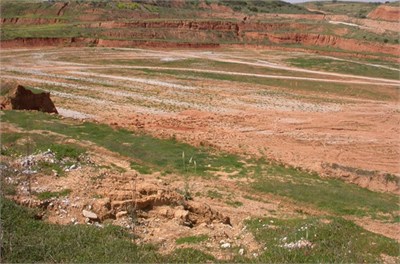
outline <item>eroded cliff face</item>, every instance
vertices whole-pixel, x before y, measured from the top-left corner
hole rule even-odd
[[[283,33],[279,34],[264,32],[244,32],[236,35],[232,35],[233,32],[218,32],[211,36],[202,31],[189,32],[187,31],[178,31],[174,33],[182,38],[184,41],[176,42],[164,40],[174,35],[170,32],[166,31],[160,33],[153,31],[140,32],[134,31],[127,32],[114,30],[105,33],[106,38],[19,38],[11,40],[5,40],[0,43],[1,48],[28,48],[54,46],[90,46],[113,47],[147,47],[170,48],[180,47],[181,48],[217,48],[221,46],[238,45],[255,45],[259,47],[266,46],[284,44],[299,44],[305,46],[333,47],[340,49],[360,52],[381,53],[400,56],[400,48],[398,45],[380,44],[373,42],[364,41],[342,38],[336,36],[316,34],[288,33]],[[226,35],[227,43],[219,43],[220,37]]]
[[[368,14],[368,18],[382,20],[392,21],[399,22],[400,20],[400,7],[393,6],[381,5]]]
[[[332,31],[326,30],[326,23],[317,24],[317,21],[347,21],[348,16],[327,16],[319,14],[258,14],[253,16],[231,11],[227,12],[232,16],[226,19],[219,17],[219,8],[210,6],[209,12],[199,12],[199,16],[195,18],[174,18],[164,15],[161,19],[159,13],[141,10],[119,10],[111,9],[104,4],[100,5],[80,4],[72,3],[57,3],[44,8],[39,8],[22,11],[21,16],[11,17],[4,17],[0,21],[5,33],[0,44],[2,48],[27,48],[49,46],[94,46],[117,47],[167,47],[207,48],[234,45],[250,45],[270,47],[275,47],[283,44],[298,44],[306,47],[310,46],[331,47],[348,51],[390,54],[396,56],[400,55],[398,45],[368,40],[348,38],[351,28],[340,28]],[[387,6],[379,6],[369,17],[383,17],[382,12],[389,15],[390,19],[398,18],[398,9]],[[32,25],[32,33],[22,35],[16,38],[15,34],[7,34],[7,30],[11,30],[15,27],[20,27],[24,29]],[[46,35],[40,30],[35,29],[34,25],[43,26],[50,26],[50,31],[45,31]],[[382,23],[395,24],[394,22],[367,20]],[[174,4],[177,8],[185,1],[178,1]],[[206,18],[202,14],[215,15]],[[368,24],[365,28],[376,28]],[[381,25],[383,31],[388,30]],[[388,43],[396,43],[392,40]],[[45,38],[41,36],[50,36]]]
[[[396,55],[400,55],[400,47],[397,45],[387,45],[374,43],[365,41],[366,42],[351,39],[347,39],[329,35],[312,34],[290,33],[285,33],[283,34],[268,34],[267,36],[271,42],[279,44],[301,44],[307,46],[314,46],[333,47],[345,50],[349,50],[361,52],[367,52],[384,53]]]

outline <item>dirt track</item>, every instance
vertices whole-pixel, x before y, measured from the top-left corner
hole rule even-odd
[[[398,89],[400,81],[299,69],[280,64],[257,52],[244,54],[240,51],[224,52],[156,51],[137,49],[98,49],[95,54],[76,49],[56,50],[55,49],[11,51],[12,57],[7,57],[7,53],[1,54],[3,58],[13,58],[2,65],[2,79],[10,79],[51,91],[57,107],[73,111],[76,116],[87,116],[106,123],[135,130],[143,130],[159,137],[173,137],[197,145],[209,145],[226,151],[247,155],[262,156],[329,175],[343,177],[375,190],[395,191],[398,186],[390,186],[377,179],[384,173],[399,174],[400,141],[399,137],[400,111],[398,103]],[[243,67],[243,71],[230,72],[204,68],[167,67],[142,65],[115,65],[113,59],[127,59],[184,60],[192,58],[234,63]],[[308,92],[294,89],[304,80],[310,80],[317,85],[335,83],[344,85],[357,94],[359,87],[373,93],[384,92],[392,98],[388,100],[347,96],[339,92],[327,93],[312,89]],[[257,77],[272,81],[279,80],[289,81],[293,89],[289,90],[270,84],[256,84],[197,77],[184,77],[187,71],[191,72],[221,74],[232,76]],[[261,74],[245,72],[247,66],[286,71],[294,74]],[[142,70],[167,70],[179,72],[178,76],[158,74],[146,75]],[[100,57],[108,60],[107,65],[96,62]]]

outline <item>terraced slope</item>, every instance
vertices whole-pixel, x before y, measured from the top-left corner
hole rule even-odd
[[[397,27],[389,25],[381,26],[368,21],[349,21],[349,17],[339,17],[316,14],[300,7],[277,1],[162,1],[142,1],[138,2],[104,1],[86,3],[74,2],[53,2],[23,3],[6,1],[2,3],[2,19],[1,23],[2,47],[50,46],[54,45],[131,47],[135,46],[188,47],[219,47],[223,45],[253,45],[269,47],[284,46],[355,51],[366,54],[373,53],[399,55]],[[318,19],[318,24],[314,23]]]

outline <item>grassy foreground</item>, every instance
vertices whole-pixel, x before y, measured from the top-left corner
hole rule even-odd
[[[35,213],[22,207],[18,206],[13,202],[1,196],[0,204],[2,235],[3,240],[2,249],[2,259],[3,263],[28,263],[39,262],[58,263],[62,262],[85,263],[146,263],[185,262],[201,263],[215,259],[213,257],[194,249],[184,249],[177,250],[169,255],[163,256],[157,253],[157,247],[152,245],[143,245],[139,246],[134,243],[134,237],[120,227],[107,225],[103,228],[98,228],[93,226],[79,225],[74,225],[62,226],[43,222],[39,220],[35,220]]]
[[[159,171],[166,175],[171,173],[188,174],[209,178],[215,177],[215,172],[221,171],[230,172],[235,172],[235,177],[252,178],[254,183],[247,187],[260,193],[270,193],[291,199],[296,203],[300,202],[313,207],[339,215],[367,216],[391,222],[397,221],[399,212],[399,201],[397,195],[373,192],[355,185],[348,184],[340,180],[321,178],[318,175],[264,160],[244,159],[238,156],[216,152],[208,148],[199,148],[183,143],[178,142],[174,139],[159,139],[143,134],[135,133],[122,129],[114,129],[106,125],[89,122],[78,123],[74,121],[60,119],[59,117],[38,112],[4,111],[1,117],[2,121],[14,124],[27,131],[50,131],[64,136],[82,141],[89,141],[132,160],[131,167],[143,173],[149,173]],[[196,161],[196,167],[188,162],[191,157]],[[186,157],[181,157],[184,152]]]
[[[176,263],[192,263],[219,262],[212,256],[198,250],[190,248],[178,249],[168,255],[160,255],[155,245],[135,245],[133,236],[119,227],[107,225],[103,228],[81,225],[73,225],[63,226],[46,223],[35,219],[34,211],[28,210],[1,196],[0,205],[2,233],[3,242],[2,247],[2,258],[3,262],[21,263],[44,262],[109,263],[159,263],[163,262]],[[303,219],[287,219],[281,220],[273,218],[253,219],[248,221],[247,225],[261,244],[265,246],[262,254],[250,259],[233,252],[234,262],[257,263],[286,263],[290,262],[325,263],[341,262],[352,263],[375,263],[380,261],[381,254],[397,257],[399,244],[393,240],[366,231],[349,221],[338,218],[314,218]],[[288,249],[288,245],[302,239],[309,241],[311,246],[300,248]],[[200,239],[204,241],[206,237],[191,237],[177,240],[177,244],[184,243],[193,243]]]
[[[321,178],[317,175],[263,160],[243,159],[237,156],[222,154],[206,148],[199,149],[172,139],[158,139],[142,134],[137,134],[124,130],[117,130],[107,126],[90,122],[81,123],[38,112],[6,111],[1,113],[2,123],[11,123],[21,128],[21,133],[9,134],[2,134],[2,144],[9,150],[1,155],[20,155],[17,142],[28,135],[32,141],[32,146],[39,149],[50,144],[60,158],[75,158],[86,151],[84,147],[54,143],[61,138],[71,138],[91,142],[132,159],[132,167],[152,171],[168,171],[180,174],[189,171],[193,176],[206,177],[214,177],[213,172],[222,170],[238,173],[233,177],[246,177],[254,180],[248,183],[242,183],[249,192],[267,193],[286,198],[305,207],[314,207],[331,216],[307,216],[287,219],[265,218],[250,219],[245,224],[263,248],[260,253],[249,258],[240,255],[237,248],[226,249],[232,251],[232,262],[261,263],[306,262],[310,263],[341,262],[381,262],[381,254],[396,257],[400,246],[396,241],[369,232],[342,218],[344,216],[367,216],[390,222],[398,221],[398,197],[390,194],[377,193],[337,180]],[[167,255],[158,254],[157,245],[136,245],[134,237],[122,228],[107,225],[103,228],[81,225],[58,226],[35,219],[35,212],[18,206],[13,202],[1,196],[0,214],[1,220],[3,262],[109,262],[152,263],[169,262],[190,263],[219,262],[213,256],[192,248],[178,249]],[[190,236],[177,239],[176,244],[189,246],[193,244],[206,243],[209,237],[205,236]],[[192,155],[199,162],[196,172],[191,168],[182,168],[182,151],[186,152],[186,159]],[[68,195],[71,190],[64,190],[63,193],[41,193],[43,199],[60,195]],[[308,240],[308,246],[297,248],[287,246],[302,240]],[[37,133],[54,132],[45,139]],[[218,193],[210,193],[209,196],[218,196]]]

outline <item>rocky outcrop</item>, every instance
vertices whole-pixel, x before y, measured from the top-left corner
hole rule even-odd
[[[15,84],[14,87],[9,89],[9,93],[5,96],[0,98],[0,108],[6,110],[12,110],[10,109],[19,110],[35,110],[50,113],[58,113],[56,108],[54,104],[50,98],[50,93],[44,92],[40,93],[36,93],[36,94],[31,91],[20,85]]]
[[[17,39],[7,40],[3,40],[0,42],[0,46],[2,49],[5,48],[26,48],[43,47],[50,46],[48,47],[59,46],[65,46],[70,44],[72,39],[70,38],[15,38]]]
[[[273,43],[280,44],[300,44],[308,46],[328,46],[337,48],[345,50],[351,50],[361,52],[382,53],[386,53],[396,55],[400,55],[400,49],[398,45],[378,44],[365,41],[365,42],[355,40],[351,39],[347,39],[329,35],[312,34],[292,33],[285,33],[283,34],[267,34],[268,39]]]

